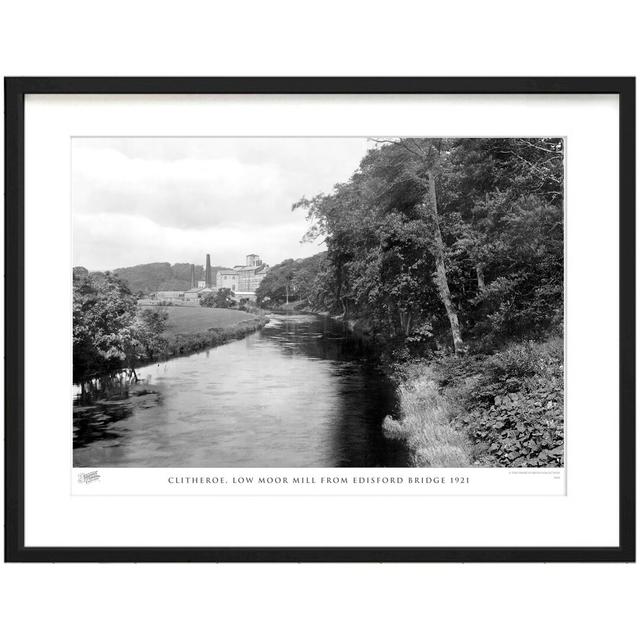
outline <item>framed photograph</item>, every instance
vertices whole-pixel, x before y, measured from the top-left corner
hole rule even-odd
[[[635,78],[133,78],[5,78],[6,377],[6,561],[546,562],[635,561]]]

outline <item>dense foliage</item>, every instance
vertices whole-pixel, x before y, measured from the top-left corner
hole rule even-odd
[[[398,339],[408,348],[453,349],[457,353],[467,352],[470,342],[475,348],[493,347],[512,338],[540,337],[563,322],[563,144],[561,139],[410,139],[383,140],[365,156],[358,171],[345,183],[337,185],[331,194],[302,199],[293,206],[305,209],[310,223],[308,239],[326,238],[327,252],[312,285],[313,295],[326,308],[352,318],[366,317],[382,335]],[[284,267],[277,295],[289,276]]]
[[[184,291],[191,288],[191,263],[177,263],[173,265],[167,262],[161,263],[150,263],[115,269],[113,273],[126,282],[132,292],[146,294],[161,290]],[[195,274],[196,280],[204,280],[204,268],[200,265],[195,265]],[[212,276],[215,282],[217,272],[226,267],[216,266],[212,268]]]
[[[231,289],[227,288],[221,288],[214,292],[208,293],[200,298],[200,305],[204,307],[211,307],[224,309],[233,307],[235,304],[235,295]]]
[[[511,345],[495,354],[456,361],[448,359],[438,364],[439,381],[449,392],[457,395],[457,403],[461,410],[454,423],[467,433],[476,446],[475,456],[488,466],[548,467],[562,465],[564,458],[564,371],[562,342],[558,338],[541,343],[526,342]]]
[[[309,308],[317,308],[324,309],[323,288],[326,275],[324,271],[327,267],[326,260],[326,251],[304,259],[288,259],[272,267],[262,281],[256,292],[256,299],[259,304],[266,306],[276,306],[295,302],[299,302]]]
[[[112,273],[106,273],[99,276],[75,274],[73,281],[73,375],[75,380],[126,368],[131,369],[140,361],[150,358],[163,348],[161,335],[166,321],[166,311],[150,308],[138,313],[136,299],[125,282]]]
[[[558,467],[564,464],[564,373],[562,340],[556,336],[541,342],[526,341],[510,343],[492,354],[470,354],[463,357],[451,355],[434,358],[393,361],[390,366],[399,390],[400,412],[397,418],[387,417],[384,426],[387,436],[405,439],[415,466],[462,467],[475,465],[493,467]]]

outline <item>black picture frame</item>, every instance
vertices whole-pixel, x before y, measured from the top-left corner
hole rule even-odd
[[[635,562],[635,78],[625,77],[232,77],[25,77],[5,79],[5,482],[5,561],[12,562]],[[24,257],[24,101],[27,94],[450,94],[615,94],[619,96],[620,209],[620,386],[619,545],[615,547],[225,547],[26,547],[24,537]]]

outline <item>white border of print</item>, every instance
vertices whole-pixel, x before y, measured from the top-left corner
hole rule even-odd
[[[250,496],[347,496],[448,496],[565,495],[565,470],[561,468],[539,469],[526,468],[521,469],[455,468],[440,469],[408,468],[289,468],[285,469],[197,468],[160,469],[118,468],[74,468],[72,472],[72,491],[73,495],[94,496],[154,495],[165,496],[188,495]]]
[[[28,96],[26,100],[25,171],[26,312],[25,393],[25,544],[32,545],[111,546],[240,546],[249,545],[334,546],[593,546],[618,544],[618,287],[618,105],[616,96],[420,96]],[[70,300],[69,137],[76,135],[364,135],[374,134],[451,136],[566,135],[570,151],[568,167],[567,346],[569,365],[566,387],[571,480],[566,497],[388,496],[315,496],[227,496],[83,497],[70,495]],[[44,363],[57,363],[61,373],[39,385]],[[585,349],[594,335],[606,335],[607,349]],[[68,285],[40,287],[42,268],[46,263],[48,281]],[[47,335],[40,325],[43,307],[47,309]],[[591,299],[595,290],[598,296],[599,315],[592,310]],[[48,419],[52,416],[69,415],[69,421]]]

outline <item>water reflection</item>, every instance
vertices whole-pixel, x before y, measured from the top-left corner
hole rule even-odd
[[[77,390],[74,415],[74,461],[76,466],[203,467],[281,467],[406,466],[407,458],[401,443],[385,439],[380,426],[385,415],[394,411],[393,388],[376,367],[365,344],[346,333],[342,325],[325,317],[307,316],[275,316],[261,332],[206,352],[140,368],[138,383],[123,379],[109,386],[103,381],[97,389]]]

